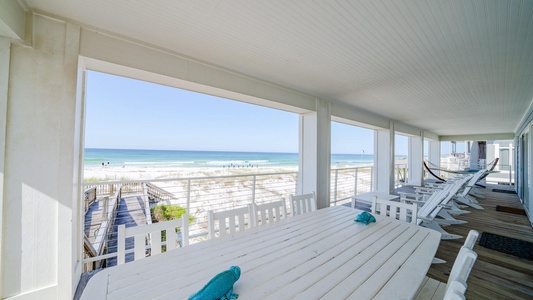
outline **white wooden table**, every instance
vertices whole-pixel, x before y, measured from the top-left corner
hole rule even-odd
[[[234,286],[234,292],[239,294],[239,300],[256,299],[368,299],[409,299],[413,297],[425,276],[440,242],[440,233],[429,229],[378,216],[377,222],[366,225],[353,221],[360,211],[342,206],[336,206],[297,216],[229,236],[210,240],[101,271],[91,278],[82,295],[82,299],[183,299],[199,290],[215,275],[233,265],[241,267],[241,276]]]
[[[352,208],[355,208],[356,201],[361,201],[366,203],[371,204],[374,197],[377,197],[378,199],[385,200],[393,200],[401,198],[397,195],[393,195],[386,193],[374,191],[370,192],[368,192],[352,196]]]

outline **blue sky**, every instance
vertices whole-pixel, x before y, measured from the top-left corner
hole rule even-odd
[[[179,89],[102,73],[88,71],[85,143],[86,148],[182,150],[228,151],[267,152],[298,152],[298,114],[268,108]],[[332,122],[332,153],[373,154],[373,130]],[[396,154],[407,154],[407,139],[399,138]]]

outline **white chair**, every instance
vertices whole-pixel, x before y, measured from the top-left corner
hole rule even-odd
[[[471,250],[473,250],[474,247],[477,241],[477,239],[479,236],[479,232],[475,230],[470,230],[468,235],[467,236],[463,245],[463,247],[465,247]]]
[[[440,282],[431,278],[427,277],[423,285],[419,289],[415,299],[464,299],[464,295],[467,285],[467,280],[477,258],[477,255],[474,251],[463,246],[460,250],[455,261],[449,276],[447,283]],[[464,285],[464,289],[459,286]],[[449,298],[445,298],[447,294]]]
[[[465,247],[471,250],[473,250],[474,247],[476,243],[477,239],[479,235],[479,232],[475,230],[470,230],[468,235],[467,236],[463,245],[463,247]],[[434,264],[438,264],[445,263],[447,262],[443,260],[438,258],[434,258],[432,263]]]
[[[286,202],[284,198],[279,199],[281,200],[268,203],[258,205],[254,203],[253,206],[253,216],[254,226],[263,225],[279,221],[286,218],[287,216]]]
[[[254,222],[252,205],[251,204],[244,207],[218,212],[208,211],[208,222],[209,238],[216,238],[216,232],[218,231],[220,237],[229,234],[233,234],[239,231],[243,231],[253,226]]]
[[[466,299],[465,297],[466,287],[465,285],[457,281],[452,281],[449,288],[447,289],[443,299],[446,300],[462,300]]]
[[[291,212],[292,216],[304,214],[313,211],[317,210],[317,200],[314,192],[295,196],[290,195],[290,200]]]
[[[415,203],[409,204],[396,201],[384,200],[379,199],[376,197],[374,197],[372,203],[371,212],[378,215],[383,215],[389,217],[402,221],[415,224],[417,223],[417,217],[418,205]]]
[[[178,234],[175,229],[178,228],[181,235],[181,246],[187,246],[189,241],[188,228],[188,214],[184,214],[180,219],[173,220],[126,228],[124,224],[118,226],[117,257],[117,265],[124,264],[126,259],[126,239],[132,237],[134,241],[133,245],[134,261],[146,257],[146,244],[149,239],[150,256],[156,255],[161,253],[161,245],[166,245],[166,251],[170,251],[176,249],[178,244]],[[166,231],[166,242],[161,241],[162,231]],[[147,239],[147,234],[150,237]]]
[[[459,253],[450,273],[447,284],[447,288],[449,288],[452,281],[458,281],[466,286],[466,283],[469,276],[471,270],[477,258],[477,254],[474,251],[463,246],[460,250]]]

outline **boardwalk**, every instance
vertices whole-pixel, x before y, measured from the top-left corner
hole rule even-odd
[[[116,252],[117,246],[117,232],[118,226],[124,224],[128,227],[138,226],[146,223],[145,205],[141,196],[134,196],[121,199],[118,207],[114,225],[108,243],[108,253]],[[106,266],[108,267],[116,265],[117,261],[116,257],[114,257],[106,260]],[[126,241],[126,249],[133,249],[133,238],[128,238]],[[133,261],[133,253],[126,254],[126,262]]]
[[[122,198],[119,203],[115,217],[113,229],[111,228],[108,242],[107,253],[111,253],[116,252],[117,242],[117,231],[118,225],[124,224],[128,227],[136,226],[146,224],[145,206],[141,195],[135,195]],[[105,219],[103,212],[103,205],[104,201],[98,201],[91,204],[86,213],[84,229],[85,233],[88,237],[90,242],[94,244],[96,233]],[[107,267],[116,265],[116,258],[106,259]],[[133,258],[133,254],[128,254],[126,257],[126,261],[131,261]],[[133,243],[132,239],[127,241],[127,249]]]

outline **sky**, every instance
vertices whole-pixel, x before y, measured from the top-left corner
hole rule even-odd
[[[85,143],[85,148],[129,149],[186,150],[217,151],[274,152],[298,153],[298,134],[299,118],[298,114],[198,93],[132,79],[97,72],[88,71]],[[331,153],[346,154],[373,154],[374,130],[332,122]],[[407,138],[397,140],[396,154],[407,154]]]

